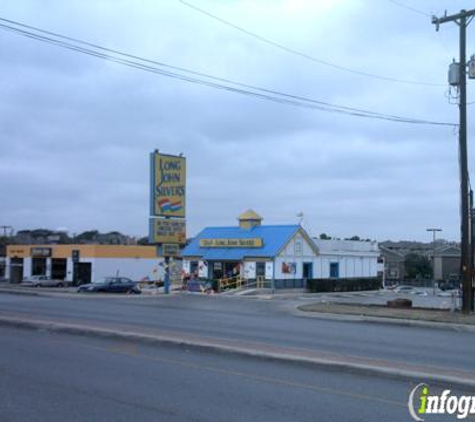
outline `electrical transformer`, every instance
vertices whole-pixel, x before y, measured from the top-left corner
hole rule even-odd
[[[460,64],[454,61],[454,62],[450,64],[449,68],[448,77],[448,81],[451,86],[456,86],[460,85]]]

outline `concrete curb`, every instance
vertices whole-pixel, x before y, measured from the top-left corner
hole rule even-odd
[[[355,362],[343,359],[330,359],[323,357],[307,356],[290,353],[284,349],[273,351],[229,345],[204,339],[195,339],[191,340],[186,338],[116,330],[107,328],[89,327],[83,325],[34,320],[23,318],[0,316],[0,324],[16,327],[39,330],[46,330],[50,332],[92,336],[102,338],[118,339],[153,344],[161,344],[175,346],[185,346],[191,348],[238,355],[242,355],[260,359],[267,359],[303,364],[335,370],[345,370],[370,375],[382,375],[400,379],[447,384],[464,388],[475,388],[475,378],[472,374],[468,374],[464,377],[453,373],[449,373],[450,369],[445,369],[446,374],[433,374],[434,367],[427,368],[427,372],[419,369],[402,368]]]
[[[21,289],[0,287],[0,294],[6,294],[32,296],[54,298],[60,297],[61,298],[88,298],[92,299],[117,298],[132,298],[140,299],[160,296],[167,297],[161,292],[142,292],[142,294],[136,295],[129,295],[121,293],[79,293],[75,291],[67,291],[49,290],[49,288],[31,288]],[[173,290],[169,296],[176,294]]]
[[[432,321],[395,318],[372,316],[363,315],[345,314],[327,312],[309,311],[304,311],[299,308],[300,304],[295,307],[295,315],[309,318],[313,318],[334,320],[354,322],[365,322],[370,323],[392,325],[410,327],[419,327],[464,332],[475,333],[475,325],[453,323]]]
[[[21,291],[16,289],[12,289],[1,287],[0,288],[0,293],[7,294],[19,295],[34,296],[41,296],[41,293],[39,292],[30,291],[25,290]]]

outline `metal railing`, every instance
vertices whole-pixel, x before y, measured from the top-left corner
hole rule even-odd
[[[222,292],[222,291],[231,289],[235,289],[242,288],[243,284],[243,278],[239,275],[237,275],[232,277],[222,278],[218,280],[218,291]]]

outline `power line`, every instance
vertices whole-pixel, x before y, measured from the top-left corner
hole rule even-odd
[[[423,15],[427,17],[432,17],[432,15],[426,12],[420,10],[408,5],[403,3],[396,0],[387,0],[390,2],[402,8],[404,8],[411,11],[421,15]]]
[[[439,122],[393,115],[333,104],[309,98],[289,94],[264,88],[236,82],[229,79],[220,78],[186,69],[147,59],[94,44],[6,19],[0,17],[0,21],[7,22],[11,25],[0,24],[0,28],[29,38],[58,46],[66,49],[124,65],[130,67],[193,83],[204,85],[212,88],[224,90],[269,101],[328,112],[407,123],[443,126],[456,126],[452,123]],[[25,28],[32,30],[21,29],[11,24]],[[95,48],[93,49],[80,46],[84,45]],[[234,86],[227,85],[222,82],[234,85]],[[178,74],[176,70],[183,72]],[[41,35],[47,34],[52,36]],[[164,67],[164,69],[156,66]]]
[[[308,54],[285,46],[270,39],[248,30],[222,18],[208,11],[198,7],[183,0],[177,0],[182,4],[198,12],[222,23],[247,35],[272,46],[279,49],[317,63],[339,70],[358,75],[391,82],[402,83],[415,85],[434,86],[446,86],[443,84],[430,82],[409,80],[373,74],[355,69],[350,68],[317,58]]]

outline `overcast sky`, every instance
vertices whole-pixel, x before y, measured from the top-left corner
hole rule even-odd
[[[266,224],[295,224],[299,211],[304,214],[303,224],[314,236],[323,232],[340,237],[358,235],[365,238],[431,240],[427,227],[442,228],[441,237],[454,241],[460,238],[458,146],[456,132],[452,127],[401,123],[344,115],[280,104],[187,82],[106,61],[1,30],[0,35],[0,225],[12,225],[15,230],[39,228],[66,228],[71,233],[94,229],[144,236],[148,230],[149,194],[149,153],[155,149],[171,154],[183,153],[187,159],[187,216],[189,237],[206,226],[234,225],[239,214],[250,207],[262,215]],[[196,6],[281,45],[335,65],[385,77],[438,85],[399,83],[351,73],[291,54],[247,35],[174,0],[126,1],[33,1],[20,0],[2,3],[1,17],[171,65],[320,101],[382,113],[440,122],[458,123],[458,108],[448,100],[447,71],[449,63],[458,55],[458,27],[452,23],[443,24],[437,33],[429,17],[474,6],[472,1],[410,0],[186,0]],[[475,158],[471,146],[474,105],[469,107],[469,166]],[[475,22],[468,28],[468,57],[474,51]],[[468,101],[475,101],[475,81],[469,81]]]

